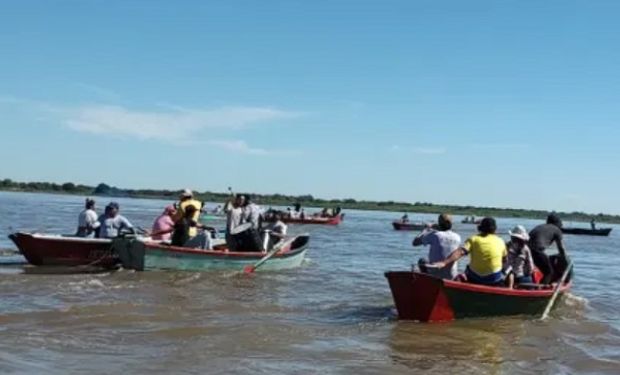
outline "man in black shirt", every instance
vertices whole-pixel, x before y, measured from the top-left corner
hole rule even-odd
[[[555,243],[562,258],[566,259],[566,253],[562,238],[562,233],[561,229],[562,225],[561,219],[557,215],[552,213],[547,217],[547,223],[535,227],[530,233],[529,246],[531,250],[533,260],[536,266],[544,275],[541,283],[548,284],[553,280],[554,272],[553,267],[549,258],[544,252],[551,244]]]

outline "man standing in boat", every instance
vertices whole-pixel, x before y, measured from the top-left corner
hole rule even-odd
[[[445,213],[438,216],[438,230],[433,230],[431,226],[427,227],[421,234],[414,239],[413,244],[414,247],[425,245],[430,246],[428,258],[428,262],[433,263],[444,261],[450,254],[460,246],[461,242],[461,237],[456,233],[452,231],[452,217]],[[446,279],[453,279],[457,274],[458,262],[455,262],[439,269],[427,269],[427,272],[435,276]],[[422,269],[427,260],[421,259]]]
[[[541,283],[548,284],[554,280],[554,271],[549,256],[544,253],[546,249],[555,243],[562,258],[566,259],[566,251],[563,242],[562,221],[554,212],[547,217],[547,223],[535,227],[529,234],[529,246],[532,253],[532,257],[537,268],[542,272],[544,276]]]
[[[78,223],[78,227],[77,231],[76,236],[81,237],[94,237],[96,229],[99,228],[100,225],[97,214],[95,210],[95,202],[93,199],[87,198],[85,202],[85,209],[79,214]]]
[[[238,194],[232,197],[225,205],[224,210],[226,213],[227,218],[226,231],[226,240],[229,251],[235,251],[237,247],[233,235],[237,227],[239,227],[242,223],[243,213],[243,208],[245,204],[245,195]]]

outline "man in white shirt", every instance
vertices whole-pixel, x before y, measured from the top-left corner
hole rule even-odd
[[[94,237],[96,229],[100,226],[100,222],[98,220],[98,216],[95,210],[95,202],[93,199],[87,198],[85,202],[85,209],[79,214],[78,221],[78,226],[76,236],[81,237]]]
[[[441,214],[438,218],[438,230],[434,230],[430,227],[426,229],[418,236],[413,240],[413,247],[424,245],[430,246],[429,251],[428,262],[433,263],[443,261],[455,250],[460,246],[461,238],[458,234],[452,231],[452,219],[450,215],[446,214]],[[455,262],[441,269],[427,269],[428,273],[441,278],[451,280],[457,275],[458,264]]]

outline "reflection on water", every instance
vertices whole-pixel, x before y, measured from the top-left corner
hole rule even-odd
[[[617,373],[620,365],[620,337],[617,304],[620,292],[616,287],[620,280],[613,261],[620,243],[620,229],[616,228],[610,238],[566,237],[576,268],[575,289],[545,323],[529,318],[477,319],[438,324],[425,324],[397,321],[384,273],[387,269],[405,269],[425,252],[410,247],[412,233],[394,232],[389,223],[398,214],[349,211],[341,227],[290,227],[295,232],[311,232],[309,259],[301,269],[248,276],[235,272],[200,273],[182,272],[111,272],[100,274],[52,274],[26,267],[0,265],[0,372],[64,374],[70,372],[115,373],[119,371],[169,373],[336,373],[524,373]],[[0,193],[0,248],[13,248],[6,238],[10,228],[70,233],[83,201],[81,197]],[[119,199],[124,214],[136,224],[147,228],[167,201]],[[518,222],[500,219],[499,224],[503,232]],[[473,226],[456,227],[464,237],[471,233]],[[536,222],[518,221],[531,229]],[[431,219],[425,214],[411,219]]]

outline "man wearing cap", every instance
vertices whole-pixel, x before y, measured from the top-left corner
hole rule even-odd
[[[133,233],[134,231],[133,225],[123,216],[119,214],[120,207],[118,203],[115,202],[111,202],[106,206],[104,214],[99,217],[99,222],[100,224],[97,237],[100,238],[116,238],[123,229]]]
[[[95,210],[95,202],[93,199],[87,198],[85,202],[85,209],[79,214],[78,221],[78,227],[77,231],[76,236],[81,237],[94,237],[96,229],[98,228],[100,224],[98,220],[98,216]]]
[[[200,211],[202,206],[201,202],[193,198],[193,192],[189,189],[184,189],[181,193],[179,198],[180,202],[178,203],[176,212],[173,218],[174,222],[178,223],[185,218],[187,208],[191,206],[195,207],[195,210],[191,210],[194,212],[191,219],[197,223],[199,221]],[[197,230],[196,227],[191,227],[189,230],[189,236],[194,238],[197,234]]]
[[[426,229],[418,236],[413,240],[413,247],[424,245],[430,245],[428,257],[428,261],[432,263],[443,261],[455,250],[461,245],[461,237],[456,233],[452,231],[452,217],[447,214],[441,214],[438,218],[438,230],[434,230],[430,227]],[[426,272],[438,277],[445,279],[453,279],[457,274],[458,262],[454,262],[441,269],[426,269]],[[423,265],[425,260],[421,260]]]
[[[547,222],[534,228],[529,234],[529,246],[532,252],[532,256],[534,263],[538,269],[542,272],[544,276],[540,283],[546,284],[550,283],[554,277],[554,271],[549,257],[545,253],[546,249],[555,243],[562,258],[566,259],[566,251],[563,242],[563,235],[561,229],[562,225],[562,221],[555,213],[548,215]]]
[[[521,225],[518,225],[509,232],[510,240],[507,244],[508,252],[506,259],[505,272],[508,276],[508,285],[511,289],[516,281],[517,284],[532,283],[533,281],[532,276],[534,269],[534,264],[532,258],[531,252],[528,246],[529,236],[525,228]]]

